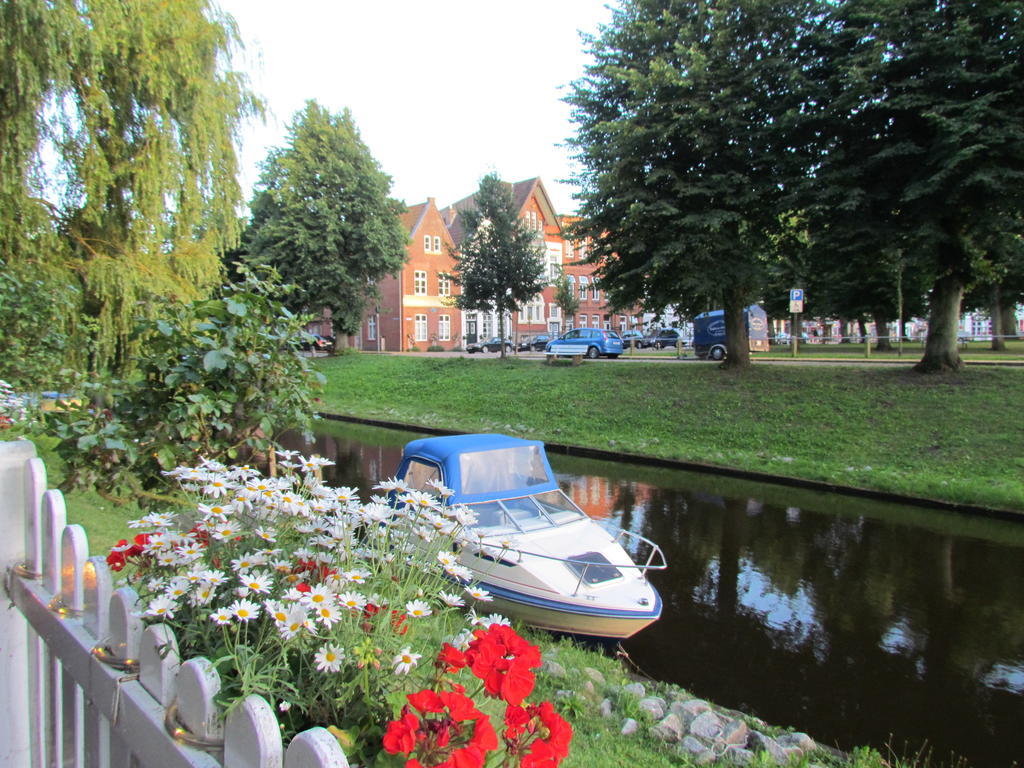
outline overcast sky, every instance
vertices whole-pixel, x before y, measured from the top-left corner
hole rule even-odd
[[[219,0],[219,5],[236,19],[245,48],[235,63],[250,74],[252,89],[267,101],[269,112],[265,126],[249,126],[242,136],[243,184],[247,198],[268,148],[286,144],[286,125],[309,98],[336,113],[348,106],[371,153],[393,181],[392,195],[411,205],[434,196],[442,207],[476,191],[480,177],[494,170],[508,182],[540,175],[559,213],[573,213],[572,186],[559,182],[572,173],[565,139],[573,133],[568,107],[560,100],[569,82],[581,76],[588,59],[577,31],[594,32],[611,17],[605,0],[435,0],[431,3],[408,0]]]

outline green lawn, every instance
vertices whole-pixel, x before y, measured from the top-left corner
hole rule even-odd
[[[327,378],[321,409],[327,412],[471,432],[497,431],[582,446],[705,463],[1024,512],[1024,368],[970,367],[956,375],[920,376],[901,366],[757,366],[741,374],[720,370],[716,365],[587,362],[579,366],[542,364],[538,359],[421,358],[413,356],[349,355],[319,360],[317,365]]]

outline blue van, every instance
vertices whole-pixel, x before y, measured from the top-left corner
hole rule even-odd
[[[694,319],[694,348],[696,356],[703,359],[722,360],[726,357],[726,332],[723,309],[698,314]],[[769,351],[769,344],[767,315],[761,307],[755,304],[744,309],[744,319],[748,332],[750,351]]]

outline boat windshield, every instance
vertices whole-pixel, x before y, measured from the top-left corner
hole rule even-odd
[[[464,453],[459,456],[459,466],[461,478],[461,489],[457,489],[461,494],[470,495],[507,491],[526,488],[548,482],[549,480],[539,446],[529,445],[499,449]]]
[[[559,489],[539,494],[466,505],[477,514],[476,529],[489,529],[495,533],[504,532],[526,532],[561,525],[586,517]]]

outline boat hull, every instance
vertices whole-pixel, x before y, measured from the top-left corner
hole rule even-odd
[[[495,584],[483,582],[479,585],[491,593],[492,601],[477,604],[478,611],[496,612],[540,629],[598,638],[624,639],[632,636],[651,624],[660,617],[662,606],[661,598],[655,590],[651,590],[655,598],[652,605],[639,610],[628,610],[614,609],[550,599],[512,591]]]

